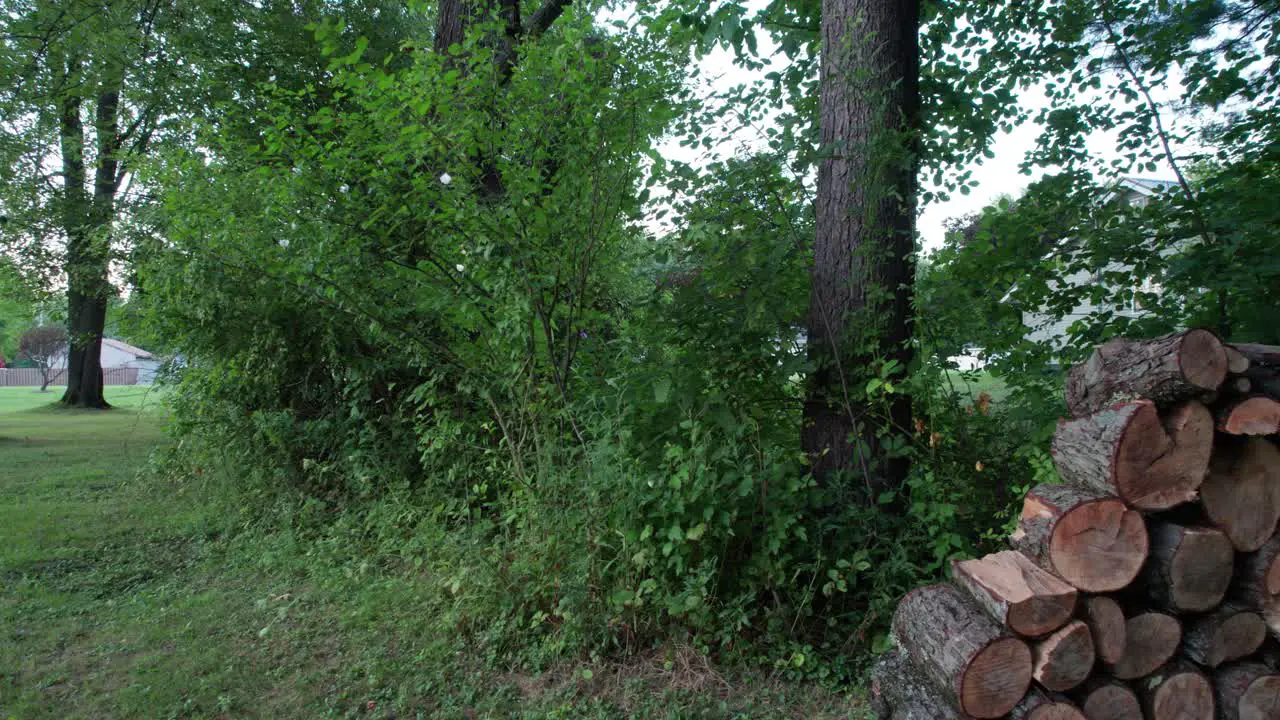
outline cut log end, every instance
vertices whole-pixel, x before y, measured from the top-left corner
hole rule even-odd
[[[1143,685],[1149,688],[1146,693],[1148,712],[1147,717],[1171,720],[1214,720],[1215,704],[1212,685],[1203,674],[1188,668],[1180,668],[1164,672],[1145,680]]]
[[[1220,716],[1226,720],[1274,720],[1280,717],[1280,675],[1261,663],[1240,663],[1219,668],[1214,675],[1215,694]]]
[[[1088,599],[1085,604],[1085,617],[1093,638],[1096,654],[1102,662],[1112,664],[1117,663],[1123,654],[1126,643],[1126,623],[1122,610],[1117,602],[1107,597],[1099,596]]]
[[[1257,551],[1272,535],[1280,518],[1280,450],[1268,440],[1260,438],[1248,438],[1234,443],[1225,443],[1217,451],[1201,489],[1201,503],[1210,520],[1225,532],[1236,549],[1245,552]]]
[[[995,718],[1007,714],[1017,703],[1030,684],[1032,656],[1026,644],[1015,638],[1002,638],[991,643],[975,657],[965,670],[960,682],[960,700],[962,709],[978,718]]]
[[[1222,432],[1233,435],[1258,436],[1274,435],[1280,432],[1280,402],[1267,397],[1255,396],[1230,405],[1219,412],[1218,416],[1217,429]]]
[[[1009,720],[1087,720],[1083,714],[1067,699],[1063,697],[1049,694],[1033,686],[1009,715]]]
[[[1249,357],[1230,344],[1224,347],[1227,358],[1228,366],[1228,372],[1235,375],[1242,375],[1250,369],[1251,363]]]
[[[1183,646],[1186,655],[1201,665],[1210,668],[1251,655],[1260,648],[1267,635],[1267,627],[1261,614],[1255,611],[1247,610],[1228,604],[1207,615],[1201,617],[1192,623],[1185,634]]]
[[[1177,650],[1182,638],[1182,630],[1180,622],[1172,616],[1157,612],[1147,612],[1133,616],[1126,621],[1126,648],[1120,660],[1110,666],[1111,673],[1117,678],[1127,680],[1142,677],[1153,672],[1171,658]]]
[[[1121,683],[1113,681],[1096,683],[1079,696],[1082,709],[1088,720],[1135,720],[1141,717],[1141,707],[1139,699],[1132,689]]]
[[[1234,558],[1234,551],[1231,543],[1223,532],[1214,528],[1186,527],[1174,524],[1153,521],[1150,525],[1151,550],[1145,575],[1145,579],[1152,598],[1167,609],[1183,612],[1200,612],[1212,609],[1223,600],[1231,582]]]
[[[1211,332],[1201,329],[1193,329],[1185,334],[1178,353],[1178,363],[1184,377],[1189,384],[1204,390],[1215,390],[1224,382],[1232,360],[1221,341]]]
[[[1053,565],[1069,583],[1083,590],[1094,592],[1114,591],[1126,586],[1136,577],[1147,554],[1148,539],[1141,515],[1127,508],[1118,500],[1107,499],[1089,503],[1063,518],[1056,526],[1050,548]]]
[[[1034,660],[1033,677],[1040,685],[1049,690],[1062,692],[1076,687],[1087,679],[1096,659],[1092,635],[1086,623],[1079,621],[1073,621],[1034,646],[1033,653]]]

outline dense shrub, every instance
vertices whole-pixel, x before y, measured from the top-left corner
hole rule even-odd
[[[590,27],[570,25],[528,51],[511,82],[494,88],[491,48],[475,45],[453,58],[420,53],[398,70],[369,67],[356,51],[333,49],[333,82],[301,93],[276,90],[266,113],[234,123],[236,134],[207,133],[204,152],[167,156],[150,177],[165,193],[153,241],[138,248],[152,334],[182,348],[187,365],[176,394],[180,463],[224,479],[230,522],[297,532],[322,553],[360,558],[360,565],[422,574],[452,630],[475,638],[490,659],[538,660],[540,651],[631,650],[674,633],[710,650],[764,647],[795,673],[832,667],[806,658],[867,649],[881,633],[894,598],[921,579],[939,573],[947,557],[982,545],[984,530],[998,526],[1012,490],[1000,476],[1017,474],[990,416],[937,391],[938,368],[884,368],[881,382],[863,393],[876,402],[907,391],[928,399],[912,444],[899,449],[924,459],[908,483],[869,506],[855,493],[814,485],[800,453],[800,379],[807,370],[799,324],[807,304],[807,242],[813,222],[805,188],[772,156],[740,158],[699,174],[673,167],[667,185],[683,192],[671,232],[657,239],[636,222],[647,191],[641,160],[681,107],[679,63],[641,38],[596,36]]]

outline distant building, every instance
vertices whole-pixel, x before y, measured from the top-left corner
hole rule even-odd
[[[100,364],[104,371],[115,369],[137,369],[137,384],[149,384],[154,383],[161,361],[150,352],[113,338],[103,338]],[[64,370],[67,366],[67,359],[64,355],[51,364],[54,369]]]
[[[1027,338],[1037,342],[1048,342],[1057,350],[1067,344],[1068,328],[1076,321],[1103,310],[1110,311],[1121,317],[1140,318],[1148,312],[1136,304],[1101,307],[1087,299],[1061,318],[1053,317],[1043,313],[1026,311],[1022,313],[1023,323],[1028,329]],[[1137,178],[1124,178],[1114,192],[1131,205],[1141,207],[1147,205],[1154,196],[1177,187],[1175,182]],[[1091,273],[1081,271],[1062,278],[1062,282],[1070,286],[1084,286],[1103,282],[1103,272]],[[1161,287],[1152,280],[1147,280],[1135,289],[1146,293],[1161,293]],[[1123,265],[1116,264],[1104,270],[1123,270]],[[1114,199],[1116,195],[1109,195],[1106,200]]]

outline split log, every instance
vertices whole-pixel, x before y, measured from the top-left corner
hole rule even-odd
[[[1126,644],[1124,653],[1118,662],[1108,665],[1111,674],[1122,680],[1130,680],[1148,675],[1170,660],[1178,649],[1182,635],[1181,623],[1171,615],[1154,611],[1137,614],[1126,620]]]
[[[1211,609],[1222,601],[1230,585],[1233,570],[1234,554],[1232,544],[1221,530],[1213,528],[1188,527],[1149,518],[1148,527],[1150,551],[1143,573],[1143,581],[1149,595],[1160,608],[1182,612],[1199,612]]]
[[[1188,663],[1182,662],[1173,662],[1144,678],[1136,686],[1148,718],[1163,720],[1214,720],[1215,714],[1214,690],[1208,678]]]
[[[952,566],[952,576],[955,583],[964,589],[999,623],[1021,635],[1035,637],[1054,631],[1069,621],[1074,611],[1077,598],[1076,589],[1037,566],[1022,554],[1015,551],[1002,551],[980,559],[955,562]]]
[[[1219,410],[1217,418],[1217,429],[1222,432],[1233,435],[1265,436],[1280,433],[1280,403],[1268,397],[1254,396],[1234,402]]]
[[[893,633],[911,661],[933,682],[960,711],[978,718],[997,718],[1011,711],[1029,687],[1032,670],[1032,656],[1029,647],[1016,637],[1005,635],[1001,628],[986,616],[959,590],[949,585],[934,585],[917,589],[907,594],[899,604],[892,621]]]
[[[1260,438],[1247,438],[1231,442],[1222,442],[1216,451],[1201,491],[1201,503],[1209,519],[1224,531],[1236,549],[1245,552],[1257,551],[1274,533],[1280,516],[1280,450],[1268,440]]]
[[[1085,681],[1093,668],[1096,659],[1093,639],[1088,626],[1082,621],[1076,619],[1033,646],[1033,678],[1044,688],[1054,691],[1064,691],[1072,689]]]
[[[905,653],[899,649],[895,649],[882,656],[876,664],[871,677],[871,704],[879,720],[962,720],[962,715],[940,696],[937,690],[928,684],[906,658]]]
[[[1220,717],[1226,720],[1275,720],[1280,717],[1280,675],[1261,663],[1240,663],[1221,667],[1214,675],[1214,684]]]
[[[1126,642],[1126,621],[1121,607],[1115,600],[1104,596],[1096,596],[1086,600],[1084,604],[1085,610],[1084,614],[1086,622],[1089,626],[1098,658],[1105,663],[1116,663],[1122,657]]]
[[[1233,344],[1234,349],[1247,357],[1252,366],[1280,367],[1280,346],[1246,343]]]
[[[1245,373],[1250,369],[1251,363],[1250,359],[1233,345],[1225,345],[1224,349],[1227,356],[1228,368],[1229,373],[1235,375],[1241,375]]]
[[[1141,705],[1135,692],[1123,682],[1103,676],[1094,676],[1072,694],[1083,711],[1088,720],[1133,720],[1141,718]]]
[[[1274,535],[1255,552],[1239,555],[1231,595],[1236,600],[1253,609],[1262,610],[1280,602],[1280,535]]]
[[[1052,444],[1052,455],[1059,473],[1069,483],[1119,497],[1139,510],[1163,510],[1194,499],[1208,467],[1213,441],[1213,419],[1207,408],[1194,400],[1165,412],[1163,420],[1152,401],[1140,400],[1111,407],[1088,416],[1059,422]]]
[[[1038,688],[1032,687],[1029,691],[1009,715],[1009,720],[1088,720],[1078,708],[1065,698],[1046,693]]]
[[[1201,665],[1210,668],[1251,655],[1260,648],[1267,635],[1267,628],[1261,613],[1227,603],[1190,623],[1184,635],[1183,650],[1187,656]]]
[[[1128,508],[1119,499],[1065,485],[1040,485],[1027,494],[1017,530],[1009,539],[1012,545],[1034,559],[1041,565],[1080,590],[1088,592],[1110,592],[1126,587],[1137,575],[1147,557],[1148,543],[1146,529],[1140,514]]]
[[[1205,330],[1193,330],[1150,340],[1115,339],[1099,346],[1085,363],[1075,366],[1069,373],[1066,384],[1066,401],[1071,414],[1077,417],[1096,412],[1117,402],[1139,398],[1148,398],[1164,406],[1175,404],[1209,391],[1216,391],[1225,379],[1228,368],[1228,357],[1223,345],[1213,333]]]

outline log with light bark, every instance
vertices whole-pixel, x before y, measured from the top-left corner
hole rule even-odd
[[[1010,538],[1012,545],[1073,586],[1087,592],[1110,592],[1126,587],[1137,575],[1147,557],[1148,541],[1145,525],[1140,514],[1128,508],[1117,498],[1068,485],[1040,485],[1026,495],[1018,528]]]
[[[1156,720],[1214,720],[1215,714],[1214,690],[1208,677],[1189,663],[1174,661],[1135,683],[1147,717]]]
[[[1261,610],[1280,604],[1280,535],[1274,535],[1255,552],[1239,555],[1231,592],[1232,597],[1246,606],[1257,610]]]
[[[1132,680],[1149,674],[1167,662],[1176,653],[1182,637],[1181,623],[1174,617],[1164,613],[1151,611],[1136,614],[1126,620],[1126,642],[1124,654],[1118,662],[1106,665],[1113,677],[1123,680]]]
[[[899,648],[884,654],[877,662],[871,674],[871,705],[879,720],[962,720],[962,715],[944,699],[938,691],[924,679]]]
[[[1009,720],[1087,720],[1084,714],[1071,702],[1067,698],[1047,693],[1033,686],[1009,715]]]
[[[1201,504],[1206,514],[1215,525],[1223,530],[1236,549],[1245,552],[1257,551],[1275,532],[1280,516],[1280,450],[1271,441],[1261,438],[1229,439],[1219,444],[1201,490]]]
[[[1124,682],[1102,675],[1094,675],[1072,694],[1088,720],[1134,720],[1141,717],[1141,704],[1135,692]]]
[[[1251,363],[1250,359],[1233,345],[1225,345],[1224,348],[1227,358],[1228,366],[1228,372],[1233,375],[1241,375],[1247,372],[1251,368]]]
[[[1090,629],[1098,659],[1105,663],[1116,663],[1123,656],[1126,640],[1126,621],[1120,605],[1114,600],[1105,596],[1096,596],[1087,599],[1084,603],[1084,618]]]
[[[1190,527],[1152,519],[1148,523],[1150,549],[1142,580],[1149,595],[1158,607],[1179,612],[1200,612],[1209,610],[1222,601],[1230,585],[1233,570],[1234,554],[1232,545],[1223,531],[1206,527]]]
[[[1166,509],[1194,499],[1208,467],[1213,441],[1213,417],[1200,402],[1191,401],[1170,409],[1162,416],[1150,400],[1138,400],[1108,408],[1084,417],[1060,421],[1053,440],[1052,455],[1059,473],[1069,483],[1119,497],[1134,508],[1150,511]]]
[[[1280,367],[1280,346],[1246,343],[1236,343],[1231,346],[1246,357],[1250,362],[1251,366]]]
[[[1216,391],[1226,377],[1229,361],[1224,346],[1212,332],[1197,329],[1150,340],[1115,339],[1099,346],[1087,361],[1071,369],[1066,384],[1066,401],[1071,414],[1077,417],[1093,413],[1119,402],[1139,398],[1148,398],[1163,406],[1172,405],[1210,391]]]
[[[1072,689],[1085,681],[1093,668],[1096,658],[1092,636],[1087,624],[1076,619],[1033,645],[1033,678],[1046,689],[1059,692]]]
[[[1233,435],[1264,436],[1280,433],[1280,403],[1270,397],[1254,396],[1231,402],[1217,411],[1217,429],[1221,432]]]
[[[1224,720],[1275,720],[1280,717],[1280,675],[1262,663],[1238,663],[1221,667],[1214,674],[1214,685],[1219,716]]]
[[[1014,551],[1002,551],[978,559],[955,562],[952,567],[952,578],[956,584],[967,591],[981,607],[999,623],[1020,635],[1034,637],[1049,633],[1063,626],[1072,617],[1077,599],[1076,589],[1036,565],[1022,554]]]
[[[1201,665],[1210,668],[1251,655],[1260,648],[1267,635],[1267,627],[1260,612],[1227,603],[1189,623],[1184,633],[1183,648],[1185,655]]]
[[[962,712],[978,718],[998,718],[1013,709],[1030,685],[1033,658],[1029,648],[1022,640],[1006,634],[1001,627],[983,613],[961,590],[949,585],[934,585],[917,589],[907,594],[899,604],[892,621],[893,634],[912,662]]]

